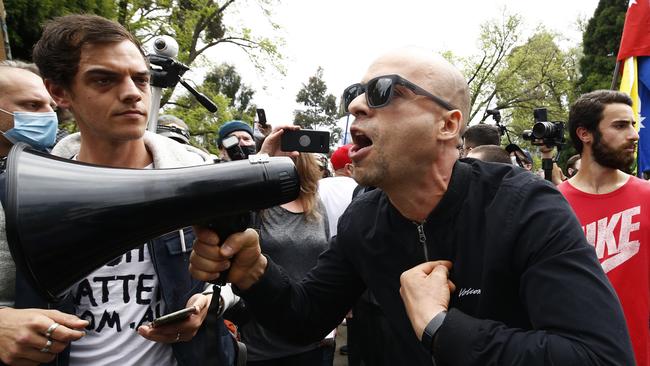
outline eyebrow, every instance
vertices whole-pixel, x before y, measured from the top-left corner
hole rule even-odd
[[[36,97],[25,97],[27,98],[22,98],[15,101],[16,104],[21,105],[29,103],[33,103],[41,105],[55,105],[54,101],[50,98],[46,100]]]
[[[614,119],[616,120],[612,120],[610,123],[614,124],[615,123],[629,123],[634,124],[637,122],[633,119]]]
[[[106,69],[100,68],[96,68],[94,69],[90,69],[85,72],[85,75],[89,77],[102,76],[117,77],[121,75],[121,73]],[[148,70],[144,71],[138,71],[130,75],[133,76],[150,76],[150,72],[151,71]]]

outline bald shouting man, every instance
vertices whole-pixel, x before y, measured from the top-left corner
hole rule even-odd
[[[357,183],[380,188],[357,198],[340,218],[337,237],[302,282],[293,282],[270,258],[261,255],[256,234],[251,230],[229,238],[220,248],[216,234],[202,229],[191,260],[191,272],[200,279],[213,279],[229,265],[228,280],[235,285],[260,323],[300,343],[320,339],[338,323],[366,287],[373,292],[400,343],[397,354],[384,354],[388,364],[407,365],[633,365],[632,351],[620,305],[568,204],[554,187],[532,174],[510,165],[458,160],[456,148],[470,107],[466,79],[445,60],[418,50],[406,49],[387,54],[374,61],[361,81],[344,90],[343,99],[345,109],[356,117],[351,129],[354,145],[349,151]],[[277,143],[271,135],[265,143]]]

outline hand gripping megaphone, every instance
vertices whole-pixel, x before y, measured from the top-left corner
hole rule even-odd
[[[294,200],[299,195],[299,178],[292,160],[287,157],[257,158],[221,164],[169,169],[129,169],[102,167],[66,160],[36,151],[23,144],[17,144],[11,150],[7,161],[5,199],[6,229],[10,250],[18,268],[29,278],[37,291],[50,301],[55,301],[72,285],[109,261],[155,237],[192,224],[216,222],[220,219],[245,212],[267,208]]]

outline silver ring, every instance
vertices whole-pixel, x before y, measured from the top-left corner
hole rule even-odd
[[[49,326],[45,333],[46,338],[50,339],[54,331],[60,324],[56,322],[53,323],[53,324]]]
[[[173,341],[175,342],[179,342],[181,335],[181,333],[179,332],[177,332],[177,335],[175,340]]]
[[[52,340],[48,339],[46,343],[45,347],[44,347],[39,351],[45,353],[49,353],[50,351],[50,347],[51,347],[53,343]]]

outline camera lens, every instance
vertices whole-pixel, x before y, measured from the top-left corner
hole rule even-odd
[[[533,127],[532,133],[534,137],[539,139],[548,138],[554,136],[555,129],[555,125],[553,123],[549,122],[537,122]]]
[[[163,38],[159,38],[155,40],[154,45],[157,50],[164,50],[166,47],[166,43],[164,39]]]
[[[301,135],[299,139],[299,143],[302,147],[306,147],[310,145],[311,141],[310,137],[306,135]]]

